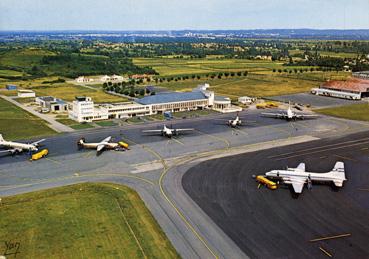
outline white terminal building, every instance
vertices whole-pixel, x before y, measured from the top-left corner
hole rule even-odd
[[[209,91],[206,89],[210,86],[206,84],[198,87],[191,92],[179,92],[159,93],[155,95],[147,96],[137,100],[136,102],[129,102],[110,104],[106,104],[94,105],[94,104],[90,97],[76,97],[76,99],[73,103],[73,107],[70,111],[69,116],[70,118],[79,122],[89,122],[97,120],[116,119],[133,117],[134,116],[143,116],[155,114],[161,114],[167,111],[175,112],[182,111],[186,111],[202,109],[212,109],[224,113],[242,111],[241,107],[231,105],[231,101],[228,97],[216,96],[213,91]]]

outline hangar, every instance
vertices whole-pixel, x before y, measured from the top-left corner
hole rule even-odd
[[[362,98],[369,97],[369,71],[354,73],[351,78],[345,81],[332,80],[324,83],[318,88],[311,89],[311,93],[317,95],[327,96],[347,99],[356,100],[361,100]]]

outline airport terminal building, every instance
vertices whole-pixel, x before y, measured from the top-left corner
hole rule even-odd
[[[369,97],[369,71],[365,71],[363,72],[359,72],[353,73],[351,78],[345,81],[340,81],[334,80],[328,81],[322,84],[319,88],[315,88],[311,89],[311,93],[317,95],[325,96],[334,97],[353,100],[360,100],[363,98]]]
[[[215,96],[213,91],[204,90],[202,87],[198,87],[191,92],[175,92],[161,93],[154,95],[144,97],[134,102],[129,102],[110,104],[105,104],[95,105],[90,97],[78,97],[73,101],[72,108],[69,113],[69,118],[70,118],[79,122],[90,122],[100,120],[115,119],[128,118],[136,116],[144,116],[156,114],[162,114],[167,111],[173,112],[197,110],[202,109],[212,109],[224,113],[241,111],[242,108],[232,105],[229,98],[221,96]]]

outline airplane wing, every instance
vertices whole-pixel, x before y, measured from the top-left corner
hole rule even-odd
[[[296,182],[292,182],[293,190],[294,188],[295,193],[302,193],[302,190],[304,186],[304,183]]]
[[[101,152],[105,147],[105,145],[104,144],[100,144],[98,145],[97,146],[97,152]]]
[[[279,118],[283,118],[287,115],[286,114],[282,113],[261,113],[262,116],[269,117]]]
[[[176,132],[181,132],[192,131],[195,129],[193,128],[185,128],[183,129],[175,129]]]
[[[46,140],[47,139],[42,139],[40,140],[39,140],[35,142],[31,143],[31,145],[37,146],[38,144]]]
[[[112,137],[110,136],[106,138],[101,141],[100,143],[105,142],[109,142],[110,141]]]
[[[6,150],[1,150],[0,153],[11,153],[15,151],[15,149],[10,149]]]
[[[162,132],[161,128],[160,130],[143,130],[142,133],[161,133]]]
[[[306,179],[305,178],[297,177],[286,177],[282,179],[284,181],[291,184],[296,194],[297,193],[302,193],[303,188],[306,181]]]
[[[319,117],[318,115],[310,114],[296,114],[296,116],[295,114],[296,118],[300,119],[304,119],[315,118]]]
[[[305,163],[300,163],[296,169],[297,169],[297,171],[305,172]]]

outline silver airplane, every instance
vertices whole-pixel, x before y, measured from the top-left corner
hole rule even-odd
[[[160,136],[165,136],[169,138],[170,138],[175,135],[177,135],[182,132],[186,132],[195,130],[193,128],[175,129],[166,127],[166,125],[164,125],[163,129],[155,130],[143,130],[142,133],[152,133],[157,134],[155,133],[162,135]]]
[[[301,193],[306,182],[308,185],[308,189],[311,189],[313,181],[322,182],[332,182],[337,187],[343,187],[343,182],[347,180],[345,174],[344,162],[337,162],[331,172],[324,173],[320,173],[306,172],[304,163],[300,163],[297,168],[287,168],[287,170],[273,170],[266,173],[266,177],[274,179],[278,179],[282,180],[286,184],[291,184],[293,188],[295,193]]]
[[[317,115],[309,114],[305,114],[297,113],[293,111],[290,104],[289,104],[288,108],[286,111],[282,111],[274,113],[268,113],[270,112],[265,113],[261,113],[262,116],[267,117],[271,117],[280,119],[284,119],[288,121],[293,120],[302,119],[300,120],[306,119],[310,119],[319,117]]]
[[[3,136],[0,133],[0,146],[8,149],[0,151],[0,153],[9,153],[13,155],[16,154],[24,152],[22,151],[34,152],[38,151],[39,144],[44,141],[46,140],[44,139],[42,139],[35,142],[31,143],[28,144],[4,140]]]
[[[77,143],[78,149],[86,148],[89,149],[96,149],[97,153],[98,154],[105,150],[109,150],[107,149],[119,151],[121,150],[128,149],[128,144],[122,141],[115,143],[110,142],[112,138],[111,135],[100,142],[94,143],[86,143],[86,142],[85,138],[81,138]]]
[[[239,126],[243,125],[243,122],[239,116],[239,113],[237,113],[236,117],[234,119],[226,120],[221,119],[217,119],[215,120],[220,120],[227,124],[229,126],[233,128],[235,128]],[[249,122],[251,122],[250,120]]]

